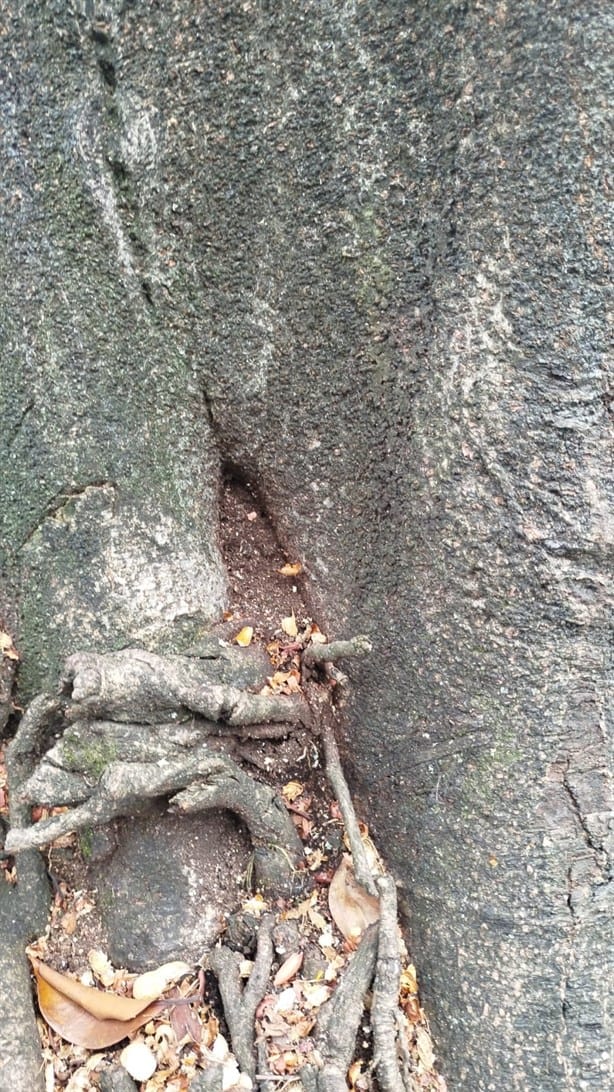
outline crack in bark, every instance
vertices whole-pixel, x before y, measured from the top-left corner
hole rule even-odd
[[[31,399],[24,408],[14,426],[7,440],[7,447],[10,449],[15,442],[27,418],[33,409],[34,409],[35,403],[34,399]]]
[[[113,509],[119,492],[117,482],[109,479],[100,479],[88,482],[83,485],[60,491],[47,503],[43,512],[36,521],[16,548],[17,553],[26,547],[47,520],[58,516],[71,501],[86,496],[89,492],[109,488],[113,489]]]
[[[573,813],[577,820],[583,834],[584,840],[588,848],[592,851],[599,866],[603,873],[608,864],[608,855],[602,843],[596,842],[584,815],[576,794],[569,780],[570,761],[568,761],[567,767],[562,778],[562,784],[567,794],[572,807]]]

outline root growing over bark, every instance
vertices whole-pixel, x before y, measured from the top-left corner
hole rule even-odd
[[[138,814],[152,798],[166,797],[170,811],[186,815],[214,808],[233,811],[247,825],[254,848],[253,867],[257,886],[270,895],[288,895],[303,860],[303,846],[286,808],[271,788],[248,775],[224,750],[224,737],[275,738],[312,719],[304,698],[255,694],[232,684],[234,650],[222,652],[215,640],[204,657],[158,656],[135,648],[105,655],[78,653],[67,660],[59,697],[40,695],[29,707],[8,750],[7,763],[11,786],[11,824],[4,851],[18,854],[20,880],[40,882],[45,870],[38,850],[66,834],[108,823],[117,817]],[[327,775],[340,806],[358,883],[380,900],[381,921],[369,927],[333,995],[320,1010],[313,1036],[317,1060],[303,1067],[300,1075],[307,1092],[344,1092],[367,993],[373,982],[371,1017],[374,1040],[374,1061],[381,1092],[407,1092],[409,1071],[398,1007],[400,960],[395,884],[390,875],[373,876],[343,770],[328,708],[321,709],[321,734]],[[265,1041],[255,1042],[256,1011],[267,989],[273,958],[273,915],[266,913],[259,923],[255,961],[247,984],[243,988],[240,972],[242,956],[224,944],[207,953],[204,963],[217,977],[234,1053],[241,1068],[265,1092],[277,1087],[266,1070]],[[344,681],[333,666],[335,659],[365,654],[371,646],[365,637],[310,646],[303,650],[303,663]],[[28,818],[32,804],[67,805],[68,810],[32,825]],[[220,1092],[222,1069],[213,1066],[198,1078],[198,1088]],[[51,733],[57,740],[44,752]]]

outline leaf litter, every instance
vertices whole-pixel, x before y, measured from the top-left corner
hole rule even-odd
[[[86,967],[62,974],[43,963],[52,931],[76,930],[94,909],[86,893],[63,889],[57,895],[48,933],[28,949],[38,989],[41,1033],[49,1092],[90,1092],[98,1088],[103,1071],[119,1063],[131,1074],[141,1092],[187,1092],[198,1073],[213,1065],[221,1066],[223,1090],[250,1090],[254,1083],[241,1070],[226,1036],[224,1013],[206,992],[203,969],[177,960],[140,975],[113,966],[103,948],[90,948]],[[246,892],[240,909],[258,919],[273,912],[277,926],[296,924],[293,950],[279,949],[255,1021],[256,1040],[262,1042],[267,1073],[296,1092],[302,1092],[301,1068],[318,1062],[318,1050],[313,1034],[321,1008],[333,997],[367,927],[379,918],[379,902],[356,881],[338,804],[305,759],[304,768],[278,788],[305,844],[306,869],[316,880],[313,890],[304,898],[268,901],[261,894]],[[434,1050],[426,1017],[420,1002],[416,971],[401,941],[403,957],[398,994],[399,1019],[403,1022],[405,1047],[412,1066],[410,1092],[445,1092],[445,1081],[436,1073]],[[354,1059],[347,1072],[348,1086],[358,1092],[376,1092],[378,1086],[373,1071],[368,995]],[[382,872],[382,863],[365,824],[360,824],[360,835],[373,868]],[[247,977],[253,968],[252,960],[244,960],[240,971]]]
[[[39,1007],[52,1021],[38,1017],[43,1053],[46,1092],[92,1092],[100,1087],[101,1074],[120,1063],[136,1080],[140,1092],[186,1092],[199,1074],[213,1066],[221,1067],[223,1091],[253,1088],[253,1081],[241,1069],[227,1037],[227,1026],[217,990],[210,991],[203,968],[181,962],[170,971],[168,964],[139,976],[110,964],[93,897],[62,882],[57,886],[47,933],[28,948],[37,983],[46,998]],[[276,946],[268,983],[255,1015],[255,1039],[262,1046],[256,1083],[263,1064],[270,1077],[261,1088],[283,1088],[285,1092],[303,1092],[300,1069],[320,1061],[315,1037],[320,1011],[333,999],[356,955],[360,939],[379,915],[377,900],[356,881],[349,844],[343,833],[342,811],[321,774],[322,759],[315,741],[304,749],[301,766],[277,788],[304,842],[306,866],[315,886],[304,898],[268,900],[246,889],[240,910],[260,921],[273,914],[276,927],[296,926],[293,944]],[[397,1001],[404,1053],[410,1062],[406,1092],[445,1092],[446,1084],[436,1070],[435,1055],[427,1019],[421,1004],[415,966],[400,938],[401,965]],[[273,692],[292,693],[303,686],[301,654],[306,645],[326,645],[327,639],[315,622],[302,618],[295,608],[278,616],[272,637],[264,635],[272,669],[266,685]],[[347,1085],[357,1092],[378,1092],[372,1051],[371,996],[367,992],[353,1058],[347,1070]],[[86,1046],[70,1042],[86,1016],[103,1025],[118,1023],[123,1034],[114,1046],[99,1038]],[[83,933],[91,940],[86,959],[68,959],[69,972],[59,973],[44,960],[57,960],[59,951],[79,951],[73,939]],[[245,646],[264,634],[245,624],[238,631],[234,619],[242,616],[237,604],[225,617],[237,644]],[[379,855],[364,824],[360,828],[361,843],[375,875],[384,873]],[[0,752],[0,810],[8,808],[6,778]],[[276,568],[282,579],[297,575],[303,566],[289,562]],[[236,550],[237,589],[241,586],[242,544]],[[242,960],[241,973],[246,979],[254,967],[252,960]],[[261,514],[250,510],[246,519],[260,522]],[[9,865],[4,866],[5,878],[11,882]],[[91,1014],[92,994],[98,995]]]

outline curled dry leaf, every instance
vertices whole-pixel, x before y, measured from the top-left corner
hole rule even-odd
[[[355,1088],[358,1081],[363,1075],[363,1060],[358,1060],[353,1062],[348,1071],[347,1078],[351,1089]]]
[[[17,662],[20,658],[19,654],[15,648],[13,642],[11,635],[4,631],[0,631],[0,653],[6,658]]]
[[[301,987],[305,1003],[310,1008],[319,1008],[329,999],[332,994],[332,988],[325,983],[302,982]]]
[[[416,1045],[420,1062],[425,1070],[430,1071],[433,1067],[435,1059],[431,1037],[425,1028],[419,1027],[416,1031]]]
[[[143,973],[134,980],[132,992],[133,998],[138,999],[159,997],[169,985],[185,975],[192,973],[192,968],[186,963],[182,961],[173,961],[160,966],[151,971]]]
[[[294,563],[287,563],[277,570],[281,575],[292,577],[298,575],[302,572],[302,565],[299,561]]]
[[[356,947],[367,927],[378,920],[380,915],[379,900],[367,892],[356,880],[350,856],[344,853],[341,862],[332,879],[329,889],[329,907],[333,920],[350,945]]]
[[[106,953],[99,949],[93,949],[88,952],[88,961],[91,969],[98,980],[106,987],[112,986],[115,979],[115,971]]]
[[[413,994],[417,994],[418,990],[418,987],[415,964],[410,964],[402,969],[400,980],[400,991],[402,995]]]
[[[103,992],[95,988],[85,986],[78,981],[56,971],[30,956],[37,984],[37,992],[40,1011],[50,1027],[68,1042],[91,1049],[101,1049],[118,1042],[131,1034],[144,1024],[163,1007],[165,1003],[149,998],[138,1000]]]
[[[267,682],[269,690],[276,693],[296,693],[300,692],[300,672],[296,669],[291,669],[287,671],[277,670],[272,676],[267,678]]]
[[[242,647],[246,647],[250,645],[253,637],[254,629],[250,626],[244,626],[234,638],[235,643]]]
[[[384,874],[384,868],[380,857],[376,847],[370,836],[368,826],[363,822],[359,822],[358,825],[361,838],[367,858],[367,862],[371,871],[377,874]],[[347,849],[351,850],[350,840],[346,831],[344,834],[344,843]]]
[[[303,952],[297,951],[289,955],[279,968],[274,978],[274,986],[279,987],[289,982],[297,974],[301,967],[303,962]]]
[[[296,637],[298,634],[298,628],[294,612],[290,616],[284,617],[281,621],[281,627],[284,633],[291,637]]]
[[[296,800],[300,796],[301,796],[304,790],[304,786],[301,782],[295,781],[288,781],[283,787],[281,791],[285,800],[292,802]]]

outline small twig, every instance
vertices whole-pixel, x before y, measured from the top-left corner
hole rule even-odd
[[[340,659],[349,658],[366,655],[372,650],[372,643],[366,635],[359,635],[348,640],[338,640],[325,644],[311,643],[306,646],[303,653],[303,662],[308,664],[319,663],[332,663]]]
[[[217,976],[226,1020],[229,1028],[232,1048],[241,1069],[255,1080],[256,1066],[254,1051],[254,1027],[256,1010],[266,992],[274,954],[271,934],[274,923],[274,916],[266,913],[262,919],[258,934],[256,954],[252,971],[245,987],[241,987],[240,967],[243,956],[224,946],[213,949],[207,956],[208,966]]]
[[[406,1092],[398,1062],[397,1041],[397,1016],[401,966],[398,935],[396,886],[392,875],[379,876],[376,882],[380,897],[379,939],[374,984],[371,1018],[375,1067],[381,1092]]]
[[[350,845],[353,861],[354,872],[357,880],[370,894],[377,897],[378,893],[374,882],[348,786],[341,765],[339,753],[332,728],[329,724],[323,722],[321,732],[324,751],[327,777],[336,795]]]

